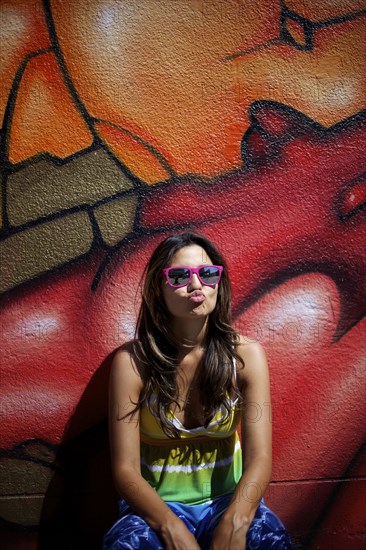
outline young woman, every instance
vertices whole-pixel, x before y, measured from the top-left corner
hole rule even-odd
[[[113,360],[110,382],[110,435],[113,473],[117,489],[122,498],[120,502],[120,517],[104,538],[104,549],[230,550],[277,549],[285,550],[291,548],[288,534],[278,518],[264,503],[262,498],[271,476],[271,424],[269,416],[270,396],[268,368],[264,348],[258,343],[238,335],[231,325],[231,290],[225,261],[214,245],[204,237],[193,233],[184,233],[167,237],[155,250],[146,268],[142,300],[137,327],[137,339],[116,352]],[[241,418],[243,459],[237,430]],[[262,414],[253,417],[253,406],[262,408]]]

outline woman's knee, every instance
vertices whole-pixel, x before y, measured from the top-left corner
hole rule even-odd
[[[140,516],[133,514],[128,514],[117,521],[104,537],[103,544],[103,550],[164,550],[164,546],[156,533]]]
[[[247,546],[248,550],[267,550],[265,549],[291,550],[292,546],[290,537],[286,529],[276,514],[261,501],[247,534]]]

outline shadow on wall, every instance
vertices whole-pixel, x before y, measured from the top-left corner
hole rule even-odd
[[[55,473],[48,487],[43,503],[38,540],[38,550],[71,550],[85,548],[99,550],[102,546],[102,537],[116,519],[118,511],[117,505],[118,495],[114,487],[111,472],[108,433],[107,411],[108,407],[108,380],[113,352],[104,361],[92,377],[66,428],[62,444],[57,454]],[[95,417],[95,409],[101,412],[102,421],[87,430],[81,431],[81,426],[85,426],[90,411],[94,411],[91,417]]]

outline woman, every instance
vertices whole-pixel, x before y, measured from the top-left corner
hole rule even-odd
[[[110,429],[112,466],[116,487],[122,498],[120,502],[120,518],[104,537],[104,549],[229,550],[291,548],[288,534],[277,516],[266,507],[262,498],[271,476],[271,423],[268,415],[270,400],[268,368],[264,349],[261,345],[237,334],[231,326],[231,291],[226,264],[216,247],[204,237],[193,233],[184,233],[168,237],[156,248],[145,270],[145,281],[137,328],[137,339],[122,348],[114,355],[110,381]],[[263,413],[255,419],[250,413],[251,403],[262,408]],[[237,429],[240,418],[242,422],[243,461]]]

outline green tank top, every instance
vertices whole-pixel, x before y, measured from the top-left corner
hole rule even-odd
[[[185,428],[179,420],[170,412],[170,419],[180,433],[180,439],[169,438],[162,429],[157,413],[155,395],[148,402],[143,404],[140,412],[141,472],[146,481],[156,490],[164,501],[175,501],[187,504],[200,504],[234,491],[237,484],[242,474],[242,462],[240,440],[237,432],[240,416],[237,400],[229,400],[231,407],[230,415],[221,423],[226,411],[223,405],[206,427],[202,426],[191,429]]]

